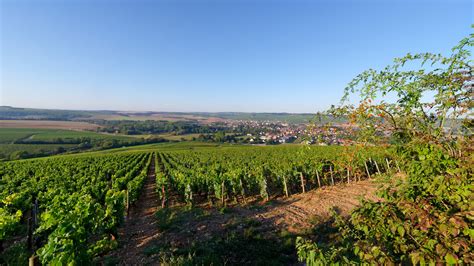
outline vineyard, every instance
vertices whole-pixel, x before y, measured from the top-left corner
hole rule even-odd
[[[236,147],[157,150],[57,157],[45,159],[1,163],[0,168],[1,184],[0,227],[2,263],[24,263],[32,256],[43,264],[60,263],[87,263],[117,247],[117,231],[127,217],[128,211],[138,199],[149,169],[156,169],[156,190],[159,196],[161,208],[165,209],[176,205],[195,206],[205,205],[219,207],[251,202],[264,202],[274,198],[303,193],[325,186],[358,181],[397,167],[397,163],[380,148],[283,146],[279,147]]]
[[[474,32],[472,0],[426,1],[94,1],[0,0],[1,12],[0,109],[0,266],[19,265],[300,265],[309,266],[332,265],[474,265]]]
[[[292,194],[301,193],[319,187],[342,182],[348,183],[364,179],[375,173],[380,173],[381,169],[385,171],[391,164],[396,167],[394,161],[388,159],[387,155],[379,149],[364,149],[337,147],[301,148],[291,147],[263,148],[227,149],[223,150],[207,149],[196,151],[178,151],[159,153],[157,157],[156,180],[158,191],[162,200],[162,207],[165,207],[169,197],[173,197],[177,200],[190,205],[208,202],[212,205],[218,204],[225,205],[228,201],[239,202],[246,202],[248,197],[257,197],[265,201],[274,196],[283,196],[287,197]]]

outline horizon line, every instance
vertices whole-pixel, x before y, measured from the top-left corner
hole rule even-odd
[[[314,115],[319,112],[309,113],[311,112],[280,112],[258,111],[168,111],[146,110],[135,110],[101,109],[74,109],[52,108],[26,107],[15,106],[7,105],[0,105],[0,108],[26,109],[48,110],[53,111],[75,111],[98,112],[128,112],[133,113],[131,112],[140,113],[199,113],[210,114],[217,113],[215,114],[230,113],[234,113],[257,114],[287,114],[308,115]]]

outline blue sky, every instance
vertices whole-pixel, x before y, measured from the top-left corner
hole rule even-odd
[[[472,1],[454,0],[438,1],[412,0],[347,1],[255,0],[194,1],[98,0],[64,0],[46,1],[0,0],[0,21],[1,25],[0,46],[0,104],[24,107],[73,109],[183,111],[306,112],[322,110],[339,101],[345,86],[355,75],[368,68],[380,68],[408,52],[434,52],[449,53],[452,46],[472,32],[470,25],[474,22]]]

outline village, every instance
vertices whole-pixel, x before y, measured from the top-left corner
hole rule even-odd
[[[229,120],[224,123],[231,131],[241,133],[239,138],[243,143],[254,144],[265,144],[269,145],[291,143],[300,143],[324,146],[329,145],[352,145],[354,141],[351,136],[353,136],[353,132],[358,129],[347,122],[339,123],[315,124],[304,123],[296,124],[278,121],[233,120]]]

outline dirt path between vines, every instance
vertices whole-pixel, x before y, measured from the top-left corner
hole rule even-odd
[[[129,216],[126,220],[124,225],[119,231],[119,248],[113,252],[110,257],[118,261],[120,265],[143,265],[149,263],[147,256],[144,255],[144,250],[160,235],[158,227],[156,223],[155,214],[159,205],[159,200],[155,185],[155,161],[153,157],[150,165],[145,183],[141,193],[135,205],[131,206]]]
[[[230,206],[224,214],[214,207],[203,207],[204,213],[196,216],[192,211],[188,214],[179,215],[183,210],[177,210],[177,218],[173,220],[174,226],[173,230],[168,230],[163,233],[158,242],[180,246],[197,241],[203,242],[217,236],[222,236],[229,233],[228,226],[232,224],[237,224],[249,219],[261,222],[260,229],[267,231],[269,235],[282,230],[297,234],[326,221],[331,217],[333,209],[342,216],[348,216],[351,211],[359,205],[361,199],[376,201],[381,200],[376,196],[377,184],[369,179],[349,184],[340,183],[333,186],[327,186],[304,193],[293,195],[288,198],[281,197],[272,200],[266,204],[259,201],[243,205]]]
[[[312,190],[306,193],[293,195],[288,198],[281,197],[274,199],[267,203],[258,202],[229,206],[227,211],[223,212],[216,207],[202,206],[188,210],[183,209],[183,206],[173,206],[169,208],[173,216],[167,228],[161,228],[158,220],[154,214],[161,207],[155,188],[154,159],[152,161],[142,193],[137,201],[136,206],[132,206],[130,215],[124,226],[119,231],[119,248],[107,256],[114,264],[123,265],[158,265],[160,260],[160,251],[185,249],[196,244],[203,244],[213,242],[216,237],[225,237],[232,234],[243,235],[248,228],[248,223],[252,224],[256,232],[276,241],[282,231],[298,234],[327,220],[331,214],[331,208],[335,208],[337,212],[344,216],[348,215],[352,209],[359,205],[359,198],[376,201],[380,200],[375,194],[378,185],[371,180],[367,180],[346,184],[337,184]],[[230,258],[230,264],[240,265],[240,261],[236,258]]]

